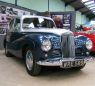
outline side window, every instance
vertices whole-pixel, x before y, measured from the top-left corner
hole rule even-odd
[[[16,18],[14,24],[14,32],[19,32],[20,30],[20,19]]]
[[[7,31],[13,32],[14,24],[14,19],[12,19],[9,24],[9,30]]]

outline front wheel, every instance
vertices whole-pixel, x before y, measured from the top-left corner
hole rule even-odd
[[[40,67],[36,62],[37,62],[35,58],[33,56],[32,50],[29,48],[27,48],[25,52],[25,63],[27,71],[30,75],[35,76],[39,74],[41,69],[41,65]]]

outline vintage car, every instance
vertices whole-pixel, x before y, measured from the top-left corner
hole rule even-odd
[[[5,51],[6,56],[9,57],[12,55],[17,56],[15,57],[23,58],[25,61],[26,68],[28,73],[33,76],[39,74],[41,70],[41,66],[57,66],[63,68],[71,68],[78,69],[78,70],[83,68],[84,67],[89,56],[89,53],[88,48],[92,46],[90,42],[89,44],[90,39],[88,39],[85,37],[84,36],[85,42],[80,42],[82,39],[79,37],[78,36],[74,37],[74,34],[70,31],[69,30],[56,28],[54,21],[50,18],[46,17],[29,15],[24,15],[22,16],[13,16],[15,17],[11,19],[10,23],[9,28],[7,31],[6,36],[4,41]]]
[[[95,53],[95,30],[87,30],[85,31],[76,32],[74,33],[76,36],[80,35],[85,36],[91,40],[92,42],[92,46],[93,44],[92,48],[89,49],[90,52]],[[83,38],[83,40],[84,40],[84,39]],[[91,42],[90,41],[90,43],[91,43]]]

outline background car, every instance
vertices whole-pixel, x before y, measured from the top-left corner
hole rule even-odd
[[[86,30],[88,31],[84,31],[76,32],[74,33],[76,37],[77,36],[80,35],[85,36],[91,40],[92,41],[92,45],[93,45],[91,49],[89,49],[90,51],[95,53],[95,30]],[[83,40],[84,40],[84,39],[83,38]]]

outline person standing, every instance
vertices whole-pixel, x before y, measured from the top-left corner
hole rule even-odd
[[[47,11],[45,11],[43,15],[46,17],[50,17],[50,13]]]
[[[61,16],[55,16],[54,21],[55,23],[57,28],[63,28],[63,23],[61,18],[59,17]]]

